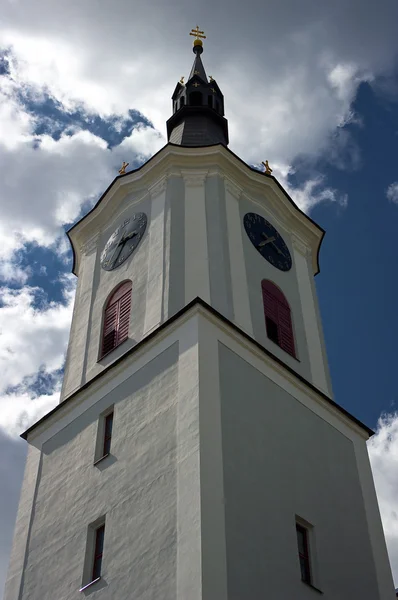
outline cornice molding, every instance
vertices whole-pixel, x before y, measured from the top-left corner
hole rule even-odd
[[[82,254],[86,256],[97,250],[100,235],[98,232],[96,235],[92,237],[82,246],[81,250]]]
[[[293,244],[294,249],[298,251],[302,256],[307,257],[310,255],[310,250],[306,243],[294,233],[292,233],[291,236],[292,246]]]
[[[236,184],[236,183],[226,176],[224,176],[224,184],[226,191],[227,191],[233,196],[237,199],[239,199],[242,194],[243,190],[243,188]]]
[[[157,196],[159,195],[166,189],[168,180],[167,176],[164,176],[152,185],[148,187],[148,190],[151,196]]]
[[[208,175],[208,171],[190,170],[186,170],[182,169],[181,174],[184,180],[185,185],[189,187],[195,187],[203,185]]]

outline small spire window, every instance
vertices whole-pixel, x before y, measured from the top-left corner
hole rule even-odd
[[[104,315],[103,328],[101,352],[101,358],[118,346],[128,338],[129,323],[130,319],[131,304],[132,282],[128,281],[120,285],[111,296],[108,301],[106,306]]]
[[[213,108],[213,97],[209,95],[208,98],[208,106],[212,108]]]
[[[261,284],[262,288],[263,303],[267,337],[295,358],[296,356],[290,307],[284,295],[278,287],[269,280],[263,280]]]
[[[191,92],[189,96],[189,104],[192,106],[202,106],[203,102],[202,101],[202,93],[197,91],[193,91],[195,92]]]
[[[186,97],[182,96],[179,101],[179,106],[180,108],[184,106],[185,102],[185,98]]]

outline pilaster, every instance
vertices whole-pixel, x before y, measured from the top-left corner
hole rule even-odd
[[[167,178],[163,177],[152,186],[149,189],[151,200],[151,208],[149,234],[148,277],[147,281],[146,304],[144,331],[144,335],[146,335],[160,324],[162,320],[163,286],[163,279],[166,260],[165,253],[165,206],[167,182]]]
[[[310,260],[310,251],[308,247],[298,235],[292,234],[291,238],[293,247],[294,263],[296,270],[297,284],[298,284],[308,351],[313,385],[318,387],[321,391],[331,396],[332,394],[327,375],[327,366],[322,345],[322,334],[319,328],[313,292],[309,262]]]
[[[231,180],[225,177],[224,181],[225,189],[227,224],[231,274],[232,291],[234,320],[239,327],[249,334],[253,336],[253,330],[250,307],[246,269],[244,258],[242,235],[243,230],[239,202],[243,189],[237,185]]]
[[[208,303],[210,303],[210,288],[209,265],[205,196],[205,180],[207,175],[207,171],[190,170],[182,170],[182,174],[185,186],[185,302],[186,304],[198,296]]]

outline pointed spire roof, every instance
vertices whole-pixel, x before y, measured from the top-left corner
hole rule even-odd
[[[208,79],[205,70],[200,56],[203,51],[203,47],[199,44],[195,44],[192,51],[196,54],[194,61],[188,80],[189,82],[192,78],[196,76],[200,78],[204,82],[208,83]],[[200,41],[199,39],[194,41]]]
[[[224,116],[224,99],[220,88],[212,77],[208,80],[201,58],[203,47],[202,39],[206,37],[198,26],[189,33],[196,38],[193,43],[194,61],[188,80],[184,83],[184,77],[178,82],[172,97],[173,107],[173,115],[167,120],[167,129],[168,141],[177,145],[195,147],[200,147],[218,144],[228,145],[228,123]]]

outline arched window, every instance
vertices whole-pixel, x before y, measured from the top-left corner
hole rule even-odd
[[[261,284],[262,290],[263,302],[267,336],[284,350],[293,356],[296,357],[290,306],[280,289],[269,280],[263,280]]]
[[[197,91],[193,91],[195,92],[191,92],[189,96],[189,104],[192,106],[201,106],[202,104],[202,93]]]
[[[114,292],[109,299],[106,306],[104,315],[101,354],[102,357],[111,351],[128,338],[131,303],[132,281],[126,281],[119,286]]]

